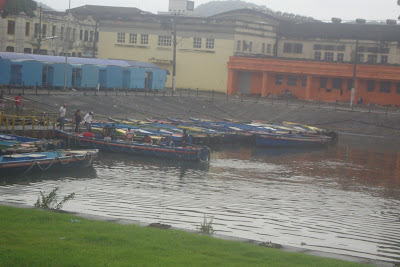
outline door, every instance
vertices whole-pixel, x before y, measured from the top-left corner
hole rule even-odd
[[[12,64],[11,67],[11,71],[10,84],[15,85],[22,85],[22,65]]]
[[[122,85],[123,89],[129,89],[130,87],[131,71],[128,70],[124,70],[123,73],[123,78]]]
[[[82,69],[78,68],[73,68],[72,71],[72,87],[81,87],[82,75]]]
[[[107,70],[103,69],[102,68],[99,72],[99,78],[98,80],[101,88],[107,88]]]
[[[42,86],[51,86],[53,85],[54,73],[54,69],[53,67],[48,65],[44,65],[42,69]]]
[[[145,75],[145,89],[152,89],[153,79],[153,73],[151,72],[146,72]]]
[[[245,94],[249,94],[250,92],[250,87],[251,77],[252,73],[250,72],[239,72],[239,73],[238,92],[241,93]]]

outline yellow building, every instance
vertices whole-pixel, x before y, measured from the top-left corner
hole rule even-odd
[[[95,55],[97,48],[95,44],[96,34],[96,21],[91,17],[75,16],[69,15],[65,12],[59,12],[47,10],[43,10],[40,16],[40,8],[35,11],[35,17],[30,17],[23,14],[16,16],[11,16],[4,19],[0,18],[0,52],[9,52],[33,54],[54,55],[63,55],[67,52],[69,56],[86,57],[92,57],[94,51]],[[68,42],[66,41],[68,20],[70,25],[69,38]]]
[[[362,64],[399,64],[400,58],[397,36],[400,28],[392,21],[378,25],[371,25],[362,20],[352,24],[341,23],[338,18],[329,23],[320,22],[308,17],[265,10],[241,9],[218,14],[207,18],[191,16],[156,15],[133,8],[90,6],[86,6],[73,9],[73,14],[91,15],[99,22],[98,56],[102,58],[123,59],[151,62],[173,73],[173,37],[175,28],[177,41],[176,54],[176,88],[211,90],[223,92],[227,90],[228,71],[227,64],[230,56],[320,61],[350,63],[354,61],[356,45],[358,38],[358,62]],[[251,72],[241,72],[238,77],[239,85],[244,93],[250,93]],[[172,74],[167,80],[167,87],[172,87]],[[353,33],[363,33],[359,38]],[[374,34],[364,34],[369,32]]]

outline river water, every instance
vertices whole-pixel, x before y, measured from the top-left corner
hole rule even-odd
[[[33,205],[40,191],[48,193],[56,186],[60,186],[60,195],[76,192],[76,197],[65,205],[65,210],[112,217],[130,219],[148,223],[161,223],[183,228],[195,230],[206,217],[211,220],[215,231],[220,234],[288,245],[323,251],[363,257],[373,259],[400,262],[400,144],[387,140],[342,136],[338,145],[315,149],[260,149],[250,146],[228,146],[213,148],[210,164],[200,164],[177,162],[104,153],[95,163],[93,168],[83,171],[74,171],[0,180],[0,201]]]

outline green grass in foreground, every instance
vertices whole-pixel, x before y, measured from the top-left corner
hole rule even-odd
[[[67,214],[37,210],[14,208],[0,206],[0,266],[163,266],[243,266],[248,265],[285,266],[359,266],[358,264],[280,251],[243,243],[220,240],[206,236],[187,233],[182,231],[164,230],[145,228],[133,225],[120,225],[115,223],[92,221],[79,218]],[[79,219],[82,223],[72,223],[70,218]]]

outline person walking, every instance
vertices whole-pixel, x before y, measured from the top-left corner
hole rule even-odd
[[[93,112],[91,111],[85,115],[84,118],[84,122],[87,129],[87,131],[91,132],[91,128],[92,120]]]
[[[79,126],[82,119],[80,114],[80,110],[78,109],[75,113],[72,120],[73,120],[73,122],[75,125],[75,133],[78,133],[79,131]]]
[[[22,97],[20,92],[16,97],[15,95],[14,102],[16,110],[16,114],[19,115],[22,105]]]
[[[65,118],[66,112],[66,108],[67,106],[64,102],[63,106],[60,107],[59,112],[59,126],[60,128],[58,129],[63,130],[64,128]]]

